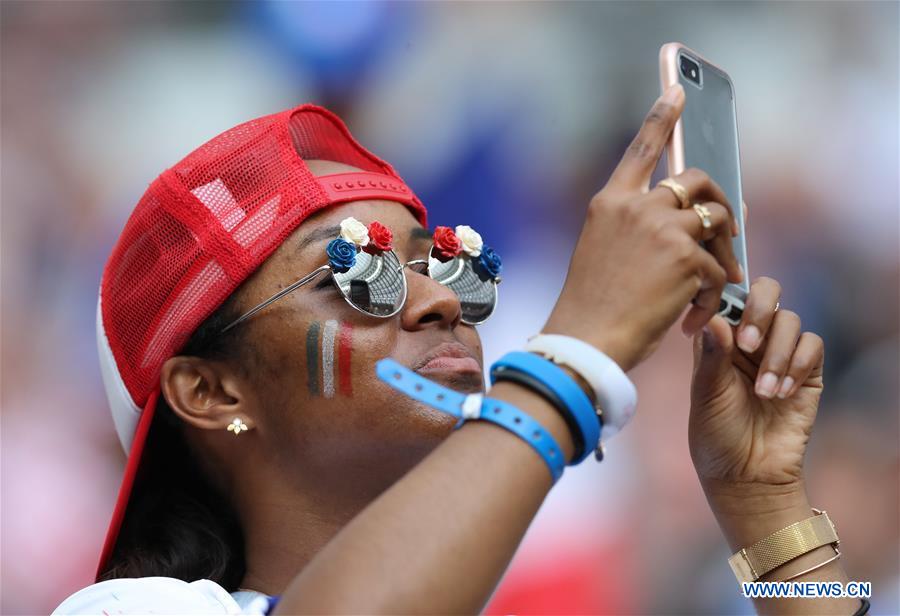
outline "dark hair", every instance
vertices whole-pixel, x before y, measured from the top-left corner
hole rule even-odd
[[[175,414],[161,395],[157,404],[133,490],[115,548],[98,581],[126,577],[160,576],[177,578],[189,582],[208,578],[231,592],[237,589],[246,569],[242,529],[235,509],[223,493],[207,476],[200,461],[185,438],[182,422]],[[234,319],[230,299],[200,325],[179,354],[208,358],[222,358],[234,353],[233,349],[240,348],[233,334],[219,335],[220,330]]]

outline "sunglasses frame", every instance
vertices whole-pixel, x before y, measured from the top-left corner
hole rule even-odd
[[[366,311],[353,304],[348,295],[341,289],[331,265],[325,264],[312,271],[249,310],[221,330],[220,335],[225,333],[241,323],[247,320],[268,306],[287,295],[311,282],[324,272],[330,272],[332,282],[346,302],[355,310],[370,317],[377,318],[391,318],[400,312],[405,305],[408,295],[408,285],[405,274],[403,277],[403,295],[397,309],[389,314],[381,315],[376,315]],[[392,254],[400,265],[398,269],[401,271],[413,265],[425,265],[428,269],[427,274],[433,281],[427,259],[416,259],[401,263],[395,252],[391,250],[383,252]],[[494,294],[495,300],[490,312],[481,321],[470,321],[463,318],[462,322],[469,325],[479,325],[485,322],[494,312],[499,301],[496,287],[501,281],[499,276],[490,281],[495,286]],[[429,259],[433,257],[434,245],[429,251]],[[426,275],[423,271],[422,275]]]

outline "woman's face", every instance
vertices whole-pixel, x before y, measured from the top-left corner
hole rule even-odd
[[[465,392],[483,391],[481,342],[475,328],[460,322],[460,303],[455,293],[424,275],[407,268],[408,298],[399,315],[380,319],[359,312],[349,305],[326,273],[271,305],[236,327],[242,330],[235,338],[243,347],[235,355],[241,382],[241,405],[253,419],[257,437],[282,466],[316,473],[319,479],[371,478],[376,484],[386,476],[401,476],[449,434],[456,420],[393,391],[375,376],[375,362],[387,356],[446,386]],[[431,237],[404,205],[387,201],[365,201],[327,207],[304,221],[296,230],[239,290],[236,309],[240,314],[327,262],[325,247],[339,232],[339,222],[350,215],[365,224],[378,220],[393,232],[394,248],[401,262],[427,258]],[[445,358],[427,362],[437,352]]]

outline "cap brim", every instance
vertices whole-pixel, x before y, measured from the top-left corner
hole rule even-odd
[[[95,576],[95,581],[99,581],[99,577],[105,569],[114,550],[124,519],[144,450],[160,392],[158,387],[149,396],[140,416],[129,452],[122,481],[119,490],[115,506],[108,529]]]

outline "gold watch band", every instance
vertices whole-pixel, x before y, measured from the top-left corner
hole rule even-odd
[[[775,532],[747,548],[743,548],[729,558],[729,563],[739,582],[754,582],[767,573],[795,558],[824,545],[832,544],[837,548],[839,541],[835,527],[825,511],[813,510],[816,515],[788,526]]]

